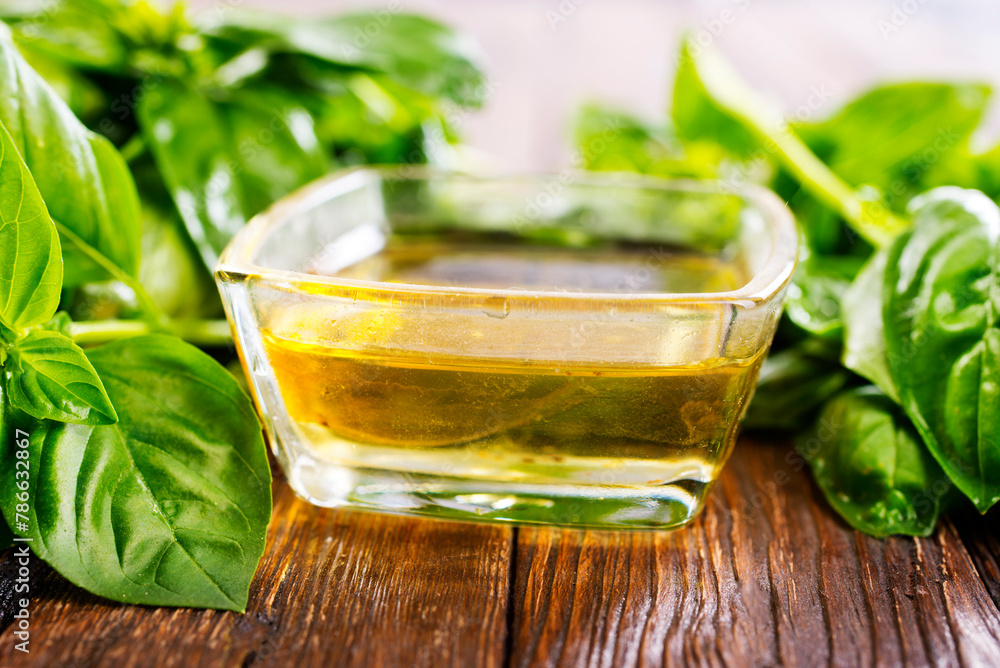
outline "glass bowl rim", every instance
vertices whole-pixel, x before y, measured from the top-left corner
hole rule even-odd
[[[408,295],[461,296],[499,298],[512,301],[585,302],[624,304],[736,304],[748,307],[769,301],[788,284],[796,266],[798,255],[798,234],[794,218],[786,205],[773,191],[757,184],[744,184],[737,188],[725,187],[721,181],[662,177],[620,172],[592,172],[577,170],[558,172],[469,172],[422,165],[364,165],[335,171],[292,192],[252,218],[235,236],[223,251],[215,268],[215,277],[222,283],[240,282],[251,276],[295,286],[324,286],[360,290],[373,295]],[[285,221],[341,194],[346,194],[359,186],[358,177],[417,181],[448,177],[481,182],[543,183],[564,179],[567,174],[573,186],[608,187],[687,192],[741,197],[764,217],[771,236],[771,249],[761,271],[753,275],[743,286],[731,291],[687,293],[620,293],[484,288],[395,283],[310,274],[255,264],[248,259],[260,237]]]

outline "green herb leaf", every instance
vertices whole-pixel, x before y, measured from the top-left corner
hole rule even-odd
[[[755,94],[717,53],[687,40],[682,47],[677,78],[674,88],[673,115],[678,137],[689,142],[714,142],[748,163],[723,180],[737,186],[747,181],[756,167],[780,164],[789,177],[822,204],[840,215],[866,240],[879,248],[891,241],[904,225],[877,201],[873,202],[857,193],[814,154],[782,117],[780,110]]]
[[[361,72],[333,75],[324,71],[312,76],[309,68],[300,65],[298,69],[306,71],[303,76],[317,90],[311,95],[297,94],[314,115],[321,144],[329,148],[344,164],[392,164],[426,162],[428,151],[455,139],[446,119],[440,112],[441,101],[410,90],[395,82],[390,75]]]
[[[22,413],[11,415],[15,426],[29,432],[31,479],[29,524],[33,550],[69,580],[102,597],[131,603],[245,610],[249,585],[263,551],[270,510],[270,474],[260,429],[251,402],[224,368],[199,350],[171,337],[147,336],[129,339],[88,351],[88,357],[101,377],[121,419],[117,424],[95,427],[34,420]],[[0,507],[9,518],[15,510],[13,475],[0,479]],[[13,455],[8,446],[4,465],[11,471]]]
[[[883,319],[883,290],[887,251],[879,251],[869,259],[843,297],[841,303],[844,325],[844,349],[842,361],[845,366],[873,383],[896,402],[900,401],[898,391],[889,370]]]
[[[134,276],[139,260],[140,226],[137,195],[127,167],[112,145],[105,139],[90,132],[78,121],[67,106],[24,60],[15,47],[5,26],[0,26],[0,118],[33,176],[52,218],[97,250],[128,274]],[[107,273],[71,243],[63,243],[64,283],[71,285],[107,277]]]
[[[315,134],[312,117],[302,108],[286,103],[277,96],[263,93],[236,95],[230,101],[218,103],[178,82],[165,82],[144,97],[138,107],[140,123],[179,212],[207,267],[213,269],[220,253],[232,237],[250,217],[281,196],[326,173],[327,163]]]
[[[715,143],[722,146],[734,156],[745,159],[755,155],[767,156],[761,151],[762,143],[758,135],[747,127],[745,123],[727,107],[722,97],[733,87],[733,81],[727,81],[725,77],[716,76],[714,81],[704,80],[712,74],[711,62],[705,68],[701,46],[689,40],[685,40],[682,45],[673,89],[671,114],[679,137],[689,142],[704,141]],[[753,103],[749,98],[739,103]],[[734,90],[734,95],[738,96],[738,90]]]
[[[843,324],[841,313],[841,301],[862,263],[864,258],[849,256],[828,256],[812,255],[800,264],[788,289],[785,310],[790,320],[809,333],[826,338],[838,339],[842,336]]]
[[[903,83],[878,87],[852,100],[833,116],[823,122],[795,124],[796,132],[835,172],[852,185],[870,184],[876,186],[901,209],[910,198],[922,189],[921,180],[925,172],[949,153],[964,148],[983,115],[990,92],[989,86],[934,83]]]
[[[40,193],[31,174],[22,160],[8,131],[0,121],[0,321],[11,330],[20,330],[46,321],[54,314],[59,303],[63,270],[58,236]]]
[[[0,513],[0,551],[15,545],[15,535],[11,530],[4,517]]]
[[[1000,499],[1000,290],[1000,209],[982,193],[944,186],[912,200],[913,228],[899,237],[888,251],[883,289],[883,313],[889,368],[902,404],[935,457],[959,489],[984,512]]]
[[[172,206],[166,211],[151,203],[143,202],[143,251],[139,279],[151,298],[168,317],[175,319],[199,319],[223,317],[218,290],[213,279],[185,230],[183,223]]]
[[[119,419],[96,372],[82,350],[70,339],[57,331],[33,330],[16,343],[5,366],[9,399],[12,406],[36,418],[90,425],[113,424]]]
[[[574,125],[575,142],[586,169],[601,171],[626,171],[669,176],[716,177],[719,167],[719,161],[723,154],[716,150],[698,151],[685,150],[670,128],[650,125],[626,113],[590,103],[583,107],[577,115]]]
[[[12,24],[18,41],[55,59],[77,67],[117,72],[124,68],[127,57],[127,49],[120,36],[110,23],[111,13],[107,3],[96,0],[45,0],[22,14],[6,17]]]
[[[71,65],[44,53],[44,47],[40,50],[35,48],[21,39],[18,43],[20,52],[29,64],[59,95],[78,118],[95,121],[108,101],[103,91],[82,72]]]
[[[72,320],[68,313],[64,311],[58,311],[49,321],[41,325],[41,329],[59,333],[67,337],[71,338],[71,332]]]
[[[327,173],[330,165],[318,141],[313,118],[306,109],[291,101],[290,97],[278,91],[258,87],[250,94],[234,94],[229,103],[222,106],[229,142],[227,153],[234,162],[236,175],[240,182],[241,201],[247,218],[255,215],[300,186]]]
[[[939,162],[939,169],[928,175],[928,179],[935,185],[956,184],[974,188],[982,191],[996,201],[1000,196],[1000,144],[984,153],[975,155],[961,154],[953,155],[953,160]],[[961,181],[956,180],[955,174],[948,171],[949,166],[963,175]],[[964,170],[969,170],[972,174],[967,174]]]
[[[444,97],[464,106],[477,106],[482,103],[484,81],[477,64],[482,59],[475,45],[439,22],[417,15],[383,11],[354,13],[305,21],[295,18],[248,12],[232,13],[221,23],[210,28],[208,32],[218,39],[239,43],[246,48],[258,46],[271,51],[306,55],[333,66],[332,74],[342,76],[344,67],[359,68],[386,73],[403,85],[431,96]]]
[[[796,346],[770,355],[763,364],[754,396],[743,423],[746,429],[770,429],[793,430],[806,426],[823,403],[843,389],[850,375],[836,363],[835,353],[828,350],[831,346],[825,340],[807,339]]]
[[[816,480],[830,504],[853,527],[870,535],[881,537],[894,534],[926,536],[932,531],[937,521],[941,498],[951,487],[945,475],[923,445],[914,429],[898,406],[874,387],[867,386],[842,393],[826,404],[813,429],[802,434],[796,447],[810,465]]]

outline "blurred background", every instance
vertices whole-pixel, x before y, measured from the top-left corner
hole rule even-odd
[[[789,1],[773,0],[190,0],[190,6],[204,12],[223,12],[232,7],[255,7],[302,15],[327,15],[351,9],[395,9],[430,14],[464,31],[479,41],[492,90],[484,109],[463,119],[459,129],[467,142],[511,169],[554,169],[568,164],[570,153],[569,121],[582,101],[597,100],[616,105],[654,121],[663,117],[680,36],[687,29],[701,42],[721,49],[756,90],[772,95],[793,115],[798,109],[820,119],[862,89],[877,81],[919,78],[962,79],[1000,84],[1000,43],[995,32],[1000,23],[1000,4],[994,0]],[[989,145],[1000,130],[1000,117],[995,103],[978,139]]]

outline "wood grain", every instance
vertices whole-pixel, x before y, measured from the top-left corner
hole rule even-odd
[[[1000,609],[1000,509],[994,508],[985,518],[971,512],[957,516],[955,522],[977,568],[980,577],[983,581],[996,605]]]
[[[660,665],[990,665],[1000,657],[1000,615],[953,525],[946,521],[930,539],[871,539],[855,532],[835,518],[787,448],[766,447],[743,440],[702,516],[690,530],[666,534],[583,533],[548,529],[522,529],[518,534],[511,665],[621,666]]]
[[[275,483],[275,515],[264,560],[253,584],[248,614],[111,605],[75,588],[37,561],[32,584],[32,655],[14,653],[12,628],[0,633],[0,665],[25,666],[480,666],[839,665],[995,665],[1000,649],[998,516],[959,516],[926,539],[870,539],[850,529],[834,516],[789,447],[741,440],[705,512],[689,529],[672,533],[605,533],[468,525],[320,509],[297,500],[282,481]],[[0,558],[0,621],[9,624],[12,564],[9,552]]]
[[[0,635],[0,666],[258,666],[499,666],[503,659],[512,529],[487,526],[464,526],[392,516],[319,509],[297,499],[282,480],[275,483],[275,509],[264,559],[252,585],[247,614],[130,606],[110,604],[73,587],[36,560],[41,572],[32,591],[32,640],[30,657],[13,650],[12,628]]]

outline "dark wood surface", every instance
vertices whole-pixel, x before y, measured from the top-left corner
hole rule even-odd
[[[275,484],[275,512],[265,556],[254,582],[247,614],[127,606],[107,603],[71,586],[36,559],[32,580],[31,655],[16,653],[10,624],[13,564],[9,553],[0,557],[0,665],[79,666],[440,666],[877,665],[998,665],[1000,654],[1000,515],[948,519],[929,539],[871,539],[852,531],[835,516],[785,446],[768,445],[742,439],[703,515],[688,529],[670,533],[604,533],[462,524],[315,508],[295,498],[283,481]]]

